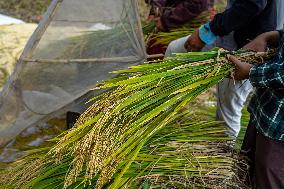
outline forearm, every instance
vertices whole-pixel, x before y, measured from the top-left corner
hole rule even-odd
[[[267,42],[268,46],[276,47],[279,46],[280,36],[281,36],[279,31],[270,31],[272,32],[267,32],[260,35],[264,35],[263,36]]]

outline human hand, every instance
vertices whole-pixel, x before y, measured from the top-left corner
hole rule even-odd
[[[242,48],[246,49],[251,50],[258,52],[265,52],[268,45],[273,47],[277,47],[279,45],[280,37],[280,33],[277,31],[272,31],[261,34],[252,41]]]
[[[155,20],[157,29],[159,30],[157,31],[166,31],[166,30],[162,22],[160,17],[156,17]]]
[[[185,43],[184,45],[185,49],[187,49],[188,52],[198,52],[202,50],[202,49],[205,45],[205,43],[200,39],[199,35],[199,31],[197,28],[188,39]]]
[[[156,21],[155,20],[156,17],[153,15],[149,15],[147,19],[148,22]]]
[[[243,49],[250,50],[257,52],[265,52],[267,47],[267,42],[268,42],[267,38],[265,34],[261,34],[263,35],[260,35],[253,40],[243,47]]]
[[[227,56],[229,57],[227,57],[230,62],[235,66],[235,70],[233,75],[233,79],[237,80],[241,80],[248,79],[249,77],[249,73],[252,66],[251,64],[246,63],[242,62],[234,56],[230,55]]]

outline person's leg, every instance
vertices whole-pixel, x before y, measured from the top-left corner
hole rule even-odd
[[[237,137],[239,133],[240,129],[241,121],[242,109],[246,101],[247,97],[252,90],[252,86],[248,80],[242,81],[235,81],[231,79],[227,78],[224,79],[224,80],[220,82],[217,86],[217,109],[216,116],[217,120],[219,120],[224,121],[226,126],[230,129],[229,134],[232,137]]]
[[[256,183],[259,189],[283,189],[284,187],[284,142],[275,141],[270,139],[259,133],[257,133],[256,140],[255,166],[256,176]]]
[[[248,184],[249,185],[253,184],[255,179],[254,180],[255,170],[255,159],[256,143],[256,139],[257,131],[254,125],[251,124],[251,118],[249,123],[245,134],[240,152],[240,154],[241,158],[246,160],[247,161],[249,166],[249,170],[248,175],[245,176],[246,180],[246,181]],[[243,174],[242,176],[244,176]]]
[[[189,36],[185,36],[187,37],[183,37],[179,39],[173,41],[169,44],[165,53],[165,57],[174,56],[174,53],[178,53],[187,52],[187,51],[184,46],[184,45],[187,40]]]

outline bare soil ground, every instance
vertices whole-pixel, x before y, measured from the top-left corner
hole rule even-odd
[[[49,5],[52,0],[0,0],[0,13],[15,17],[16,18],[24,20],[26,22],[39,22],[39,21]]]
[[[38,23],[47,9],[52,0],[0,0],[0,13],[3,14],[7,15],[20,19],[24,20],[24,21],[29,23],[33,22]],[[138,1],[140,14],[142,18],[146,18],[148,14],[148,8],[144,1],[145,0],[140,0]]]

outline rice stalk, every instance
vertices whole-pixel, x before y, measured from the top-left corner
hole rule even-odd
[[[234,167],[235,161],[229,152],[224,150],[227,141],[233,140],[224,135],[225,130],[221,122],[213,121],[190,122],[192,112],[182,112],[177,115],[170,124],[165,127],[160,131],[145,144],[135,159],[125,161],[125,163],[130,162],[131,166],[125,172],[117,184],[119,187],[134,188],[138,187],[143,184],[145,180],[152,182],[151,187],[164,188],[175,187],[179,188],[179,184],[190,188],[195,187],[202,187],[215,188],[220,185],[224,186],[224,181],[228,185],[234,183],[235,172],[240,171]],[[36,188],[63,188],[65,175],[73,158],[65,156],[64,160],[59,164],[46,164],[39,175],[31,182],[25,185],[19,185],[10,188],[21,188],[21,186]],[[80,175],[75,183],[67,188],[88,188],[88,185],[82,184],[82,175]],[[121,174],[121,170],[126,167],[123,163],[111,180],[117,180],[119,174]],[[108,188],[114,188],[114,181]],[[89,187],[95,187],[94,183]],[[95,182],[97,178],[92,180]]]
[[[102,188],[106,186],[117,188],[124,186],[129,180],[125,176],[148,143],[152,139],[176,119],[180,112],[186,104],[230,74],[233,68],[226,58],[226,54],[233,54],[219,49],[218,51],[194,53],[182,53],[170,58],[151,62],[141,65],[131,67],[127,70],[115,71],[122,75],[117,78],[105,82],[97,88],[114,88],[96,99],[94,103],[78,120],[74,128],[61,137],[56,145],[52,147],[48,154],[41,159],[42,165],[39,169],[38,174],[27,178],[19,176],[12,180],[18,186],[34,187],[40,182],[56,174],[62,175],[60,182],[53,181],[64,188],[68,188],[73,186]],[[181,143],[196,142],[208,142],[213,137],[204,129],[192,139],[179,138],[179,135],[174,135],[173,143],[169,137],[166,144],[173,150]],[[271,57],[274,53],[258,53],[239,51],[232,53],[244,61],[252,63],[261,63]],[[226,175],[225,168],[219,172],[208,168],[204,169],[200,168],[196,170],[191,167],[186,169],[184,165],[187,159],[183,159],[180,169],[176,169],[180,175],[183,168],[194,176],[200,175],[201,177],[209,173],[214,173],[209,177],[217,178]],[[219,155],[210,157],[206,162],[212,166],[219,161]],[[167,159],[163,160],[163,154],[157,153],[159,160],[167,161],[170,156],[177,157],[172,154],[166,154]],[[198,161],[189,161],[197,164],[206,159],[206,155],[201,155]],[[228,140],[220,135],[215,139]],[[165,173],[167,168],[161,163],[161,167]],[[224,131],[214,130],[214,135]],[[155,156],[148,156],[158,162]],[[185,128],[195,128],[191,124]],[[178,166],[177,162],[169,165]],[[192,136],[190,132],[184,136]],[[47,170],[48,174],[42,176]],[[202,146],[197,152],[201,152]],[[229,163],[227,168],[233,164]]]

